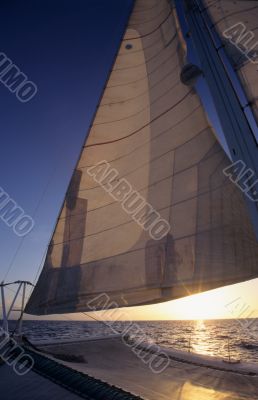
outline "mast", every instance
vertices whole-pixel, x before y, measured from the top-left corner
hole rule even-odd
[[[258,151],[256,135],[252,127],[253,116],[247,117],[245,108],[249,107],[249,114],[251,111],[248,100],[244,95],[242,89],[241,98],[239,91],[241,86],[237,74],[230,65],[223,46],[213,29],[213,25],[201,0],[189,0],[184,2],[176,0],[177,9],[180,13],[184,12],[188,26],[188,30],[185,30],[185,39],[193,42],[204,75],[211,92],[230,152],[233,161],[243,161],[246,166],[246,170],[250,170],[254,172],[253,178],[247,183],[253,186],[252,192],[257,201],[253,201],[246,197],[246,201],[249,209],[258,240],[258,209],[257,205],[258,197]]]

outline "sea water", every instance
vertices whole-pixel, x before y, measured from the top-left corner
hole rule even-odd
[[[224,358],[228,358],[229,354],[233,358],[240,359],[244,362],[253,362],[258,363],[258,319],[253,320],[215,320],[191,321],[135,321],[139,328],[138,335],[161,346],[174,349],[178,349],[195,353]],[[131,321],[117,322],[75,321],[70,320],[68,321],[23,321],[23,333],[34,343],[52,340],[82,339],[88,337],[93,337],[103,335],[108,335],[124,331],[129,328]],[[10,326],[10,330],[15,329],[16,321],[11,321]]]

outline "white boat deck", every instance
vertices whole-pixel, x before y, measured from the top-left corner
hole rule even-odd
[[[113,337],[111,338],[86,340],[78,342],[65,342],[45,345],[43,350],[58,355],[70,355],[83,357],[85,361],[79,363],[59,361],[77,370],[83,372],[128,391],[147,400],[258,400],[258,367],[254,364],[227,364],[220,360],[176,351],[168,351],[172,358],[168,367],[161,374],[156,374],[135,355],[129,347],[122,343],[121,338]],[[220,369],[234,370],[236,372],[225,371]],[[205,362],[207,366],[203,366]]]

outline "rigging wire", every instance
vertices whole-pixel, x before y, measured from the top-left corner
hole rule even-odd
[[[97,322],[99,322],[105,325],[106,325],[105,321],[102,320],[97,318],[98,317],[94,317],[89,314],[90,313],[84,312],[82,312],[80,313],[96,321]]]
[[[11,260],[7,270],[5,274],[3,279],[0,281],[3,281],[4,282],[9,274],[13,266],[15,260],[21,248],[25,238],[25,235],[20,241],[20,242],[17,247],[15,252]]]
[[[52,180],[57,170],[58,166],[58,164],[56,164],[56,165],[53,169],[50,175],[46,185],[36,205],[32,214],[33,219],[34,219],[45,196]],[[26,237],[25,235],[21,240],[12,259],[4,276],[3,280],[4,282],[7,278],[12,269],[17,256],[23,244]]]

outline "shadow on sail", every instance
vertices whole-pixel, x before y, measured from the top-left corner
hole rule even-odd
[[[154,303],[182,297],[187,295],[258,277],[257,254],[257,242],[247,212],[243,194],[222,172],[229,162],[208,121],[199,98],[194,89],[189,85],[189,76],[183,84],[180,78],[186,60],[185,47],[173,4],[165,0],[136,0],[128,24],[84,146],[55,229],[42,273],[25,311],[30,314],[50,314],[89,311],[88,303],[104,292],[113,304],[120,307]],[[120,201],[115,201],[113,193],[126,182],[170,227],[170,232],[158,240],[154,240],[144,228],[151,216],[146,212],[139,224],[135,219],[136,214],[125,212]],[[115,178],[106,181],[103,185],[95,180],[87,171],[105,162],[115,174]],[[194,71],[196,80],[199,73],[196,69],[188,68],[187,73]]]

